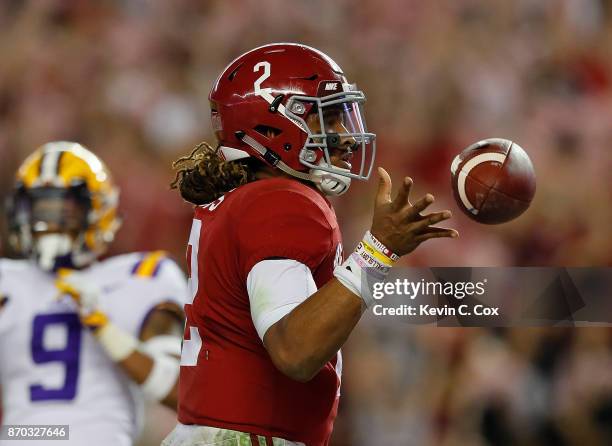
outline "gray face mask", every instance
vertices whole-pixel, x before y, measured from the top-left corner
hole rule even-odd
[[[59,267],[79,267],[84,260],[83,239],[87,224],[89,201],[85,195],[79,195],[77,190],[49,187],[42,187],[33,189],[19,195],[15,198],[13,217],[14,235],[17,239],[17,245],[21,254],[29,257],[39,265],[44,271],[51,271]]]
[[[313,174],[320,170],[332,174],[328,178],[336,178],[345,177],[350,179],[365,180],[369,179],[374,164],[376,152],[376,135],[368,131],[365,122],[362,106],[365,101],[365,95],[350,85],[337,83],[336,93],[321,97],[315,97],[295,95],[287,100],[286,115],[302,128],[307,134],[306,140],[299,153],[300,163],[310,168]],[[350,149],[353,153],[350,169],[334,166],[331,159],[334,149],[346,150],[347,148],[343,142],[351,142]],[[314,117],[317,126],[309,127],[310,117]],[[313,111],[307,117],[306,113],[309,108]],[[316,155],[320,152],[324,153],[322,157]]]

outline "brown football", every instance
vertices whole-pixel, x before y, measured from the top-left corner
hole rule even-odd
[[[451,175],[453,192],[458,205],[469,217],[478,222],[486,224],[497,224],[507,222],[521,215],[529,206],[535,193],[536,185],[536,179],[534,169],[530,159],[525,151],[517,144],[507,139],[495,138],[489,138],[470,145],[455,157],[451,165]]]

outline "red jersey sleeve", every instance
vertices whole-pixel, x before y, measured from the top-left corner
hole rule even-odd
[[[319,200],[312,196],[316,191],[309,191],[280,189],[263,191],[252,198],[246,206],[242,207],[240,215],[236,216],[240,269],[245,279],[254,265],[267,258],[278,257],[296,260],[308,266],[313,273],[334,248],[333,243],[333,229],[327,217],[324,206],[328,206],[323,199]]]

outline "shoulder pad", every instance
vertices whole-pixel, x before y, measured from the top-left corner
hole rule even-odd
[[[138,261],[133,264],[131,271],[131,275],[142,278],[151,278],[157,276],[164,261],[168,259],[168,255],[166,251],[161,251],[161,250],[142,254]]]
[[[31,270],[31,268],[37,268],[29,260],[19,259],[10,259],[2,258],[0,261],[0,281],[3,275],[11,275],[24,272],[27,272]]]

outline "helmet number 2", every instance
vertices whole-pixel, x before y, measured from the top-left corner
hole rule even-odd
[[[270,95],[272,89],[268,88],[261,89],[261,85],[264,81],[270,77],[271,73],[271,66],[269,62],[265,61],[261,61],[256,64],[253,69],[254,72],[258,72],[263,67],[263,72],[261,76],[254,82],[254,86],[255,94],[263,97],[267,99],[265,94]]]

